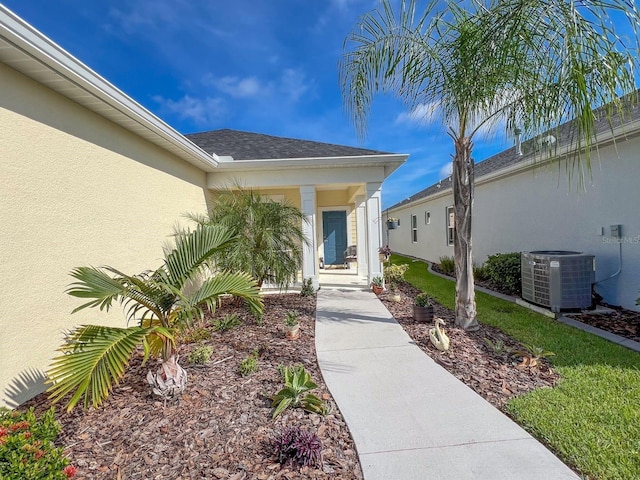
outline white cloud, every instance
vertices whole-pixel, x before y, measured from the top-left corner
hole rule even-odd
[[[203,81],[203,83],[212,85],[222,92],[227,94],[235,98],[249,98],[258,96],[262,94],[264,90],[264,88],[256,77],[252,76],[250,77],[242,78],[231,76],[226,76],[219,79],[215,79],[212,74],[208,74]]]
[[[309,86],[305,81],[305,73],[297,69],[285,69],[280,79],[280,90],[284,92],[289,98],[291,100],[295,102],[309,90]]]
[[[184,120],[190,120],[199,125],[206,126],[216,122],[225,112],[224,100],[210,97],[202,98],[196,98],[186,95],[178,100],[166,99],[160,95],[152,98],[161,105],[161,109],[165,112],[173,114]]]

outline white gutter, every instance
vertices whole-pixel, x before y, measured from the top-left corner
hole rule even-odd
[[[135,123],[136,129],[123,120],[120,126],[168,150],[189,162],[208,172],[213,171],[218,163],[212,156],[194,144],[170,126],[106,80],[5,7],[0,4],[0,37],[16,49],[5,56],[0,48],[0,61],[1,61],[44,84],[73,100],[117,123],[118,120],[108,116],[89,101],[84,102],[70,93],[69,86],[88,94]],[[24,59],[35,61],[49,71],[49,85],[42,81],[42,71],[35,72]],[[64,79],[64,86],[60,86],[60,76]]]

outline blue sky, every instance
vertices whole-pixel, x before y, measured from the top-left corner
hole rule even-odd
[[[344,39],[353,28],[359,16],[375,7],[378,0],[112,0],[108,1],[64,0],[1,0],[3,4],[126,93],[182,133],[187,133],[226,128],[410,154],[408,162],[391,176],[383,185],[383,206],[387,207],[448,176],[453,144],[440,124],[420,125],[391,97],[379,96],[374,103],[366,139],[360,142],[352,123],[344,112],[338,78],[337,65],[342,53]],[[479,161],[509,146],[502,138],[475,142],[474,158]]]

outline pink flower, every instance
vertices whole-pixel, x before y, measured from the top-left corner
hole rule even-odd
[[[77,467],[76,467],[72,465],[68,465],[63,469],[63,473],[68,477],[66,478],[71,478],[75,476],[77,472]]]

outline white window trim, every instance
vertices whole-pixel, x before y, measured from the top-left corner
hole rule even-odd
[[[411,238],[412,243],[418,243],[417,220],[417,214],[411,214],[410,218],[410,222]]]
[[[431,218],[430,211],[425,211],[425,225],[430,225],[431,223]]]
[[[450,224],[451,213],[454,213],[454,206],[448,206],[445,211],[446,241],[448,246],[454,246],[454,238],[455,232],[454,234],[455,224],[455,216],[453,221],[453,225]],[[449,234],[451,230],[451,235]]]

